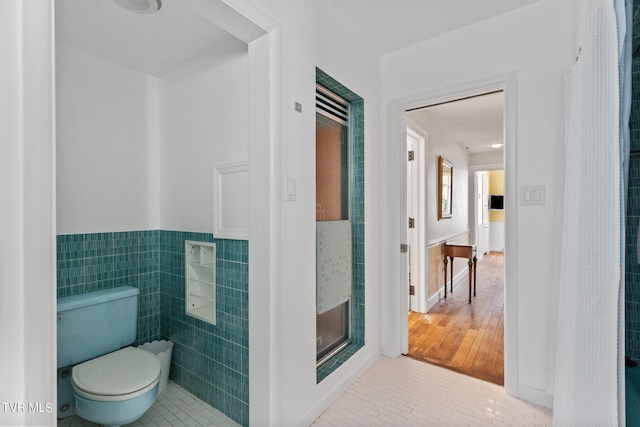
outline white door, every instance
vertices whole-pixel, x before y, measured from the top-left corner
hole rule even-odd
[[[489,187],[488,172],[476,172],[476,201],[475,205],[476,219],[476,233],[477,253],[479,260],[489,249],[489,226],[488,203],[488,191]]]
[[[408,302],[408,310],[420,312],[425,312],[426,278],[426,212],[426,194],[425,157],[425,138],[411,128],[407,128],[407,182],[406,186],[407,192],[407,215],[406,222],[408,250],[407,257],[407,266],[408,278],[407,282]]]
[[[407,241],[409,246],[407,256],[407,269],[408,273],[407,290],[409,294],[409,299],[408,310],[415,310],[418,305],[418,301],[416,297],[416,287],[420,282],[420,276],[419,261],[420,252],[417,223],[418,217],[418,170],[416,158],[416,154],[418,147],[416,138],[408,131],[407,136],[407,216]]]

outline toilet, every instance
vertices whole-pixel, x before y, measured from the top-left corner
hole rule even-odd
[[[130,346],[136,338],[137,312],[139,290],[132,287],[121,287],[62,298],[57,300],[58,370],[58,419],[75,414],[86,420],[105,426],[117,426],[130,423],[141,417],[151,407],[157,396],[162,363],[154,353]]]

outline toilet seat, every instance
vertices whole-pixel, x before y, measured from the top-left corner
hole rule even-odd
[[[73,367],[72,372],[72,381],[74,392],[78,395],[87,399],[102,401],[120,401],[134,398],[147,392],[158,384],[160,376],[161,365],[157,356],[148,351],[132,347],[128,347],[82,363]]]

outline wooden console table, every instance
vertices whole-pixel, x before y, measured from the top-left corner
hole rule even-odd
[[[447,299],[447,271],[448,257],[451,263],[450,269],[451,273],[451,294],[453,291],[453,261],[454,257],[468,258],[469,274],[469,303],[471,303],[472,274],[473,276],[473,296],[476,296],[476,276],[477,258],[474,254],[476,250],[475,245],[451,245],[445,243],[443,248],[444,256],[444,298]]]

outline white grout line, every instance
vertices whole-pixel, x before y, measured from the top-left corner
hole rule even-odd
[[[174,383],[170,381],[165,391],[158,396],[153,406],[138,420],[128,425],[132,427],[164,427],[168,426],[177,427],[185,426],[190,427],[212,426],[225,427],[238,427],[239,425],[214,408]],[[97,425],[84,420],[76,416],[57,421],[57,427],[97,427]]]
[[[502,387],[457,373],[408,358],[402,357],[397,359],[381,358],[367,371],[339,398],[324,412],[312,426],[316,427],[336,425],[340,426],[361,425],[483,425],[487,426],[508,425],[551,425],[551,416],[549,410],[531,405],[506,394]]]

